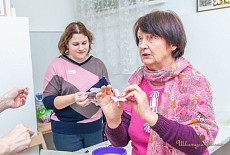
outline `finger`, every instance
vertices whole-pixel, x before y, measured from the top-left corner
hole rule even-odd
[[[86,100],[88,97],[87,95],[83,95],[77,98],[78,103],[79,102],[82,102]]]
[[[28,97],[24,96],[20,96],[20,100],[25,101],[26,101],[26,98]]]
[[[96,94],[96,99],[98,100],[103,97],[103,93],[101,92],[100,92]]]
[[[130,92],[135,90],[139,93],[142,93],[143,92],[141,88],[137,85],[135,84],[128,86],[124,91],[124,96],[128,94]]]
[[[106,92],[106,86],[102,86],[101,88],[101,92],[104,93]]]
[[[113,94],[115,97],[120,97],[120,93],[118,89],[114,89]]]
[[[102,86],[101,89],[101,93],[102,95],[99,96],[102,97],[102,98],[106,96],[106,86]],[[100,92],[99,91],[99,93],[100,93]]]
[[[22,98],[22,97],[26,98],[28,96],[26,94],[22,93],[18,95],[20,96],[18,97]]]
[[[19,93],[22,93],[27,91],[27,87],[20,87],[16,88]]]
[[[106,88],[106,93],[107,95],[111,95],[112,93],[111,88],[112,90],[112,86],[110,85],[109,84]]]
[[[25,105],[26,101],[24,98],[21,98],[20,102],[20,106],[21,106]]]
[[[86,95],[86,92],[77,92],[76,95],[78,96],[82,96]]]
[[[78,103],[83,107],[85,107],[91,103],[89,99],[86,99],[85,101]]]
[[[27,86],[24,90],[25,94],[28,95],[29,93],[29,88]]]
[[[117,104],[117,105],[119,109],[122,108],[123,108],[124,102],[119,102],[119,104]]]
[[[28,131],[26,134],[26,138],[24,139],[30,139],[30,135]]]
[[[87,101],[86,102],[85,106],[87,106],[92,102],[89,100]]]
[[[79,102],[84,100],[88,97],[87,96],[85,92],[78,92],[74,94],[74,96],[75,102]]]
[[[34,134],[35,133],[34,130],[30,129],[31,128],[28,128],[28,132],[30,135],[31,138]]]
[[[124,97],[128,100],[132,100],[131,99],[133,96],[136,100],[139,94],[136,90],[135,90],[130,92]]]
[[[28,87],[24,87],[23,91],[21,92],[27,96],[29,92],[28,93],[29,89]]]

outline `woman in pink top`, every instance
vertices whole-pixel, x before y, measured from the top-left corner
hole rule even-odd
[[[134,26],[134,30],[136,41],[141,59],[144,65],[137,70],[131,77],[129,81],[129,85],[121,95],[118,90],[111,91],[111,86],[103,86],[100,93],[97,94],[97,98],[104,113],[107,120],[106,133],[108,138],[113,145],[117,147],[122,147],[128,144],[131,139],[132,143],[132,155],[147,154],[172,154],[176,155],[181,154],[209,154],[207,147],[214,143],[218,131],[218,127],[216,123],[212,103],[212,93],[210,85],[206,78],[187,61],[183,56],[186,43],[186,37],[182,22],[174,12],[170,11],[155,11],[138,19]],[[120,98],[123,102],[117,102]]]

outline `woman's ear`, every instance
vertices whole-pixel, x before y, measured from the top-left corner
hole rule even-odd
[[[177,47],[178,46],[170,45],[171,51],[174,51]]]

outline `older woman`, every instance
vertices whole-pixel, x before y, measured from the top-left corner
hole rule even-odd
[[[131,77],[129,81],[129,85],[121,95],[118,90],[111,91],[111,86],[103,86],[100,93],[97,94],[97,98],[105,115],[107,120],[106,133],[108,138],[113,145],[121,147],[126,146],[131,139],[132,142],[132,155],[157,154],[201,154],[208,153],[207,146],[211,145],[214,141],[218,131],[218,127],[216,123],[212,103],[212,92],[209,84],[205,77],[190,64],[187,60],[182,57],[186,43],[186,37],[182,23],[178,16],[174,12],[168,11],[155,11],[138,19],[134,26],[136,41],[141,59],[144,65],[135,72]],[[126,102],[115,102],[119,99]],[[112,96],[119,97],[116,101]]]
[[[92,33],[87,29],[83,23],[79,22],[73,22],[68,25],[61,37],[58,45],[61,55],[53,60],[50,64],[45,74],[44,81],[43,101],[46,108],[54,110],[51,116],[51,124],[54,144],[57,150],[66,151],[75,151],[102,142],[102,131],[103,127],[102,120],[102,109],[94,102],[96,92],[90,90],[98,88],[100,90],[101,86],[109,84],[107,70],[103,62],[99,59],[90,55],[90,52],[93,39]],[[91,92],[92,94],[88,94],[85,92]]]

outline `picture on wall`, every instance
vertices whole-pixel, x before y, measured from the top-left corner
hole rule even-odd
[[[197,12],[209,11],[212,10],[226,8],[230,7],[230,0],[197,0]]]
[[[6,16],[6,9],[5,0],[0,0],[0,16]]]

